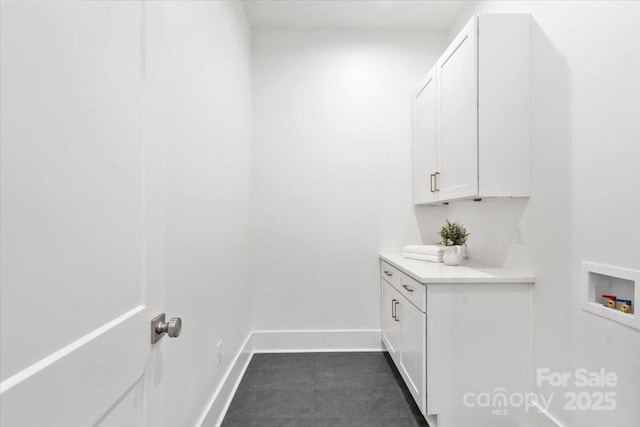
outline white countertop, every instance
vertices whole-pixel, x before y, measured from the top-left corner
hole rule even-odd
[[[425,261],[415,260],[404,258],[401,254],[381,253],[380,258],[421,283],[427,284],[430,283],[535,283],[535,277],[517,272],[495,268],[489,268],[463,261],[462,265],[456,266],[449,266],[442,263],[436,263]]]

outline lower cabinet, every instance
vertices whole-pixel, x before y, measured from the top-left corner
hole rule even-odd
[[[418,406],[423,414],[426,409],[426,377],[425,373],[426,365],[426,314],[421,311],[389,283],[382,278],[381,282],[382,330],[382,339],[385,346],[393,360]]]
[[[531,350],[531,291],[534,278],[493,269],[473,269],[465,266],[451,267],[425,262],[407,260],[399,256],[386,255],[381,261],[381,338],[417,405],[431,427],[504,426],[527,426],[529,409],[525,405],[493,406],[485,402],[487,396],[503,393],[518,397],[532,391],[531,377],[534,373]]]

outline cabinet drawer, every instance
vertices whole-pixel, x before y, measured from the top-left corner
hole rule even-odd
[[[381,277],[385,279],[390,284],[402,295],[422,312],[426,312],[426,287],[408,276],[384,261],[381,261]]]
[[[411,302],[422,312],[426,312],[426,286],[420,283],[409,277],[403,273],[401,273],[400,278],[400,286],[398,289],[400,293],[404,296]]]
[[[380,266],[381,270],[380,273],[382,278],[383,278],[397,289],[401,289],[401,272],[387,263],[381,260]]]

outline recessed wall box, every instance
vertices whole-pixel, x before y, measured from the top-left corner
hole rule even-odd
[[[640,271],[584,261],[582,265],[583,297],[582,305],[584,310],[608,319],[640,330],[640,316],[634,313],[632,308],[637,296],[640,295]],[[625,310],[615,304],[624,301]]]

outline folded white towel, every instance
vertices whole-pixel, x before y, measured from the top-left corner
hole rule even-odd
[[[434,255],[420,254],[404,252],[403,255],[405,258],[419,260],[439,263],[443,262],[443,257],[440,255]]]
[[[403,248],[403,253],[410,253],[428,255],[441,255],[445,252],[445,247],[441,245],[408,245]]]

